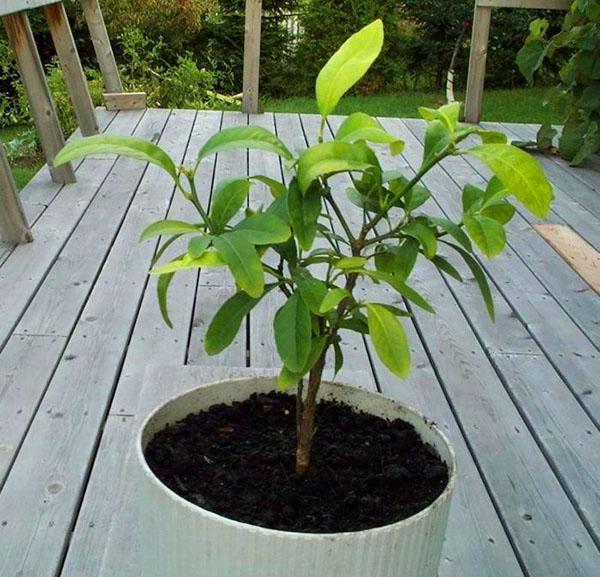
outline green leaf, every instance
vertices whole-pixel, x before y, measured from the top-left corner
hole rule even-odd
[[[234,340],[239,331],[242,322],[247,315],[261,299],[251,297],[245,292],[239,291],[227,300],[219,309],[214,316],[210,323],[205,336],[205,350],[210,355],[215,355],[220,353],[228,347]]]
[[[269,189],[271,193],[274,198],[279,198],[285,193],[286,189],[285,185],[278,181],[266,176],[262,175],[249,176],[249,180],[257,181],[262,183],[266,185]]]
[[[509,191],[513,195],[531,212],[536,216],[543,217],[547,215],[554,196],[552,187],[536,160],[530,155],[522,150],[513,146],[504,144],[488,144],[468,149],[466,153],[477,157],[487,165]]]
[[[430,192],[425,186],[415,185],[406,193],[404,207],[406,212],[411,212],[415,210],[425,203],[431,196]]]
[[[455,267],[444,257],[437,255],[432,260],[436,267],[459,282],[463,281],[462,277]]]
[[[157,286],[157,296],[160,310],[164,323],[170,328],[174,328],[168,312],[168,307],[167,296],[168,290],[175,273],[166,273],[168,274],[163,274],[158,277]]]
[[[177,258],[162,266],[152,268],[149,274],[159,275],[190,269],[195,269],[204,267],[225,266],[225,262],[216,251],[207,250],[198,258],[194,259],[189,254],[185,254]]]
[[[453,134],[452,132],[445,123],[439,120],[435,120],[429,124],[426,131],[422,166],[426,166],[435,160],[453,141]]]
[[[453,132],[457,127],[460,115],[461,107],[461,102],[451,102],[436,109],[421,107],[418,110],[422,118],[430,122],[436,120],[441,121],[448,129],[448,130]]]
[[[354,256],[352,257],[344,257],[335,262],[335,268],[343,270],[350,270],[354,269],[361,268],[365,265],[367,261],[365,257]]]
[[[231,219],[246,203],[247,196],[250,189],[250,182],[246,179],[234,179],[220,182],[213,192],[210,211],[210,217],[211,221],[218,231],[222,231],[227,224]]]
[[[519,69],[530,85],[532,85],[534,73],[540,68],[551,44],[544,39],[545,33],[549,25],[548,21],[544,19],[537,19],[530,23],[530,33],[525,43],[517,54],[516,62]]]
[[[208,249],[212,241],[212,236],[207,235],[193,237],[188,244],[188,253],[193,259],[197,259],[201,257],[204,252]]]
[[[495,312],[493,300],[490,288],[485,274],[478,262],[466,251],[460,247],[451,243],[445,243],[449,246],[461,254],[467,265],[471,271],[478,285],[489,315],[493,322],[495,319]]]
[[[377,120],[366,114],[361,112],[350,114],[339,128],[336,134],[335,139],[342,142],[353,143],[362,140],[375,143],[385,144],[389,144],[393,155],[397,155],[401,153],[404,147],[404,142],[389,134]]]
[[[404,329],[394,314],[381,305],[372,303],[367,304],[369,332],[376,351],[383,364],[394,374],[401,378],[406,378],[410,371],[410,350]]]
[[[398,276],[385,273],[378,272],[376,278],[385,282],[394,288],[401,295],[423,309],[431,313],[435,313],[435,310],[431,304],[421,295],[415,290],[409,286],[400,278]]]
[[[505,201],[503,201],[487,206],[481,209],[480,214],[483,216],[493,219],[503,225],[509,222],[515,214],[516,210],[514,206]]]
[[[235,232],[230,232],[213,238],[213,244],[222,258],[226,263],[240,288],[252,297],[257,298],[262,295],[264,288],[264,273],[261,261],[253,245],[247,243],[245,236],[241,233]]]
[[[265,128],[257,126],[238,126],[224,129],[210,138],[203,146],[198,155],[198,161],[216,153],[236,149],[245,149],[262,150],[274,153],[287,160],[291,160],[294,157],[281,140]]]
[[[482,215],[474,214],[476,215],[466,215],[464,219],[465,227],[470,236],[486,257],[492,258],[502,252],[506,242],[505,234],[503,226],[496,220]]]
[[[321,195],[319,187],[313,185],[303,196],[295,180],[291,183],[288,195],[288,207],[290,219],[294,233],[302,249],[306,250],[310,250],[316,236],[318,219],[321,213]]]
[[[411,222],[402,228],[402,233],[418,240],[421,244],[426,258],[430,259],[435,256],[437,249],[437,241],[434,232],[427,226],[418,222]]]
[[[472,246],[468,237],[460,227],[455,223],[447,219],[432,217],[428,217],[428,220],[433,224],[441,229],[450,235],[456,240],[468,251],[472,251]]]
[[[308,359],[301,372],[294,372],[284,365],[280,373],[278,380],[278,389],[285,390],[296,385],[314,366],[317,362],[322,354],[327,341],[327,336],[320,336],[313,339],[311,343],[311,350]]]
[[[275,340],[278,352],[285,366],[292,372],[301,372],[308,359],[311,348],[311,316],[308,307],[300,297],[299,293],[295,292],[277,312],[274,321]]]
[[[345,289],[341,288],[334,288],[327,293],[322,300],[319,310],[319,314],[324,314],[328,312],[337,307],[340,302],[346,298],[351,296],[349,292]]]
[[[283,243],[289,239],[291,235],[290,227],[282,220],[273,214],[263,213],[257,213],[243,220],[236,225],[232,230],[243,233],[249,243],[256,245],[266,245]]]
[[[375,166],[376,159],[373,153],[367,147],[360,143],[351,144],[344,142],[333,141],[316,145],[303,152],[298,160],[297,173],[301,192],[305,194],[314,180],[322,176],[329,176],[341,172],[364,171]]]
[[[327,292],[327,287],[324,282],[313,277],[309,270],[304,268],[296,268],[292,270],[292,277],[297,286],[301,297],[309,308],[312,313],[319,315],[321,304]]]
[[[344,361],[344,357],[343,352],[339,343],[340,342],[334,342],[334,377],[337,375],[343,366]]]
[[[146,240],[155,236],[168,235],[178,235],[190,233],[197,233],[201,231],[201,227],[183,221],[173,220],[161,220],[148,225],[141,234],[139,241],[141,242]]]
[[[345,42],[323,67],[318,76],[316,83],[316,95],[318,107],[322,117],[326,117],[333,112],[342,96],[363,77],[379,55],[383,46],[384,34],[383,24],[381,20],[376,20],[353,35]]]
[[[176,181],[178,180],[177,169],[174,162],[164,150],[155,144],[146,140],[137,137],[113,134],[102,134],[76,140],[66,145],[56,156],[53,162],[54,167],[62,164],[88,156],[107,154],[114,154],[136,159],[151,163],[162,168]]]
[[[471,184],[466,184],[463,189],[462,198],[463,213],[467,214],[468,213],[473,212],[479,209],[483,203],[485,191]]]

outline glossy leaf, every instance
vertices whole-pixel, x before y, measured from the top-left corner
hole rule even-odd
[[[274,321],[275,340],[278,352],[285,366],[292,372],[297,373],[301,372],[308,359],[311,348],[311,320],[310,311],[298,292],[295,292],[277,312]]]
[[[435,120],[428,125],[425,136],[423,159],[422,165],[426,166],[435,161],[451,143],[453,139],[453,134],[446,124],[439,120]]]
[[[200,226],[177,220],[161,220],[151,224],[145,228],[140,237],[140,242],[156,236],[169,235],[178,235],[190,233],[197,233],[201,231],[201,227]]]
[[[350,270],[359,268],[363,267],[366,263],[366,258],[357,256],[351,257],[345,257],[338,260],[335,264],[335,268],[343,270]]]
[[[158,277],[157,286],[157,295],[160,311],[164,322],[169,328],[173,328],[173,325],[169,315],[167,298],[168,290],[175,273],[166,273],[168,274],[163,274]]]
[[[195,259],[187,254],[177,258],[164,265],[152,268],[150,273],[159,275],[190,269],[196,269],[206,267],[225,266],[225,262],[216,251],[207,250],[200,257]]]
[[[212,223],[218,231],[222,231],[234,215],[245,206],[247,197],[250,189],[250,182],[246,179],[233,179],[219,183],[213,192],[210,210],[210,219]]]
[[[482,215],[477,214],[475,215],[469,215],[465,216],[464,221],[465,227],[471,238],[482,252],[487,258],[492,258],[502,252],[506,242],[505,234],[503,226],[496,220]]]
[[[249,180],[260,182],[266,185],[269,189],[271,193],[274,198],[279,198],[285,193],[286,189],[285,185],[278,181],[266,176],[262,175],[249,176]]]
[[[430,122],[437,120],[441,121],[446,126],[448,130],[453,131],[456,129],[459,121],[461,106],[461,102],[452,102],[436,109],[421,107],[418,110],[422,118]]]
[[[262,150],[274,153],[287,160],[294,158],[283,142],[268,130],[262,127],[256,126],[240,126],[236,127],[225,128],[210,138],[204,145],[199,152],[198,157],[198,162],[213,154],[229,150],[242,149]]]
[[[470,251],[472,250],[472,246],[468,237],[462,229],[455,223],[447,219],[432,217],[428,217],[428,219],[431,223],[440,228],[451,236],[462,245],[465,250]]]
[[[232,296],[221,306],[212,319],[206,332],[204,345],[206,352],[210,355],[215,355],[220,353],[228,347],[234,340],[239,331],[241,324],[250,311],[260,302],[260,298],[256,298],[250,297],[246,292],[240,291]]]
[[[243,234],[249,243],[256,245],[261,245],[278,244],[283,243],[289,239],[291,235],[290,227],[282,220],[273,214],[263,213],[258,213],[244,219],[235,226],[233,230]]]
[[[285,390],[292,386],[294,386],[312,369],[322,355],[327,342],[327,336],[320,336],[312,339],[310,353],[308,359],[303,368],[300,372],[294,372],[284,365],[280,373],[278,380],[278,389]]]
[[[543,217],[547,215],[554,196],[551,184],[549,183],[537,161],[529,154],[511,145],[499,144],[490,144],[471,148],[465,152],[478,158],[486,164],[510,192],[531,212],[537,216]]]
[[[297,170],[299,187],[302,193],[306,193],[313,181],[322,176],[330,176],[340,172],[363,171],[374,167],[375,156],[369,149],[359,143],[352,144],[334,141],[319,144],[308,149],[299,157]]]
[[[402,228],[402,233],[418,240],[423,248],[424,253],[427,258],[430,259],[434,257],[437,250],[437,243],[435,235],[431,229],[427,226],[418,222],[412,222]]]
[[[54,158],[53,165],[56,166],[88,156],[111,154],[129,157],[151,163],[164,169],[174,180],[178,180],[177,169],[174,162],[164,150],[152,142],[137,137],[113,134],[102,134],[76,140],[66,145]]]
[[[439,255],[436,255],[432,261],[436,266],[439,269],[459,282],[463,281],[462,277],[458,271],[446,258]]]
[[[366,141],[374,143],[389,144],[393,155],[400,154],[404,147],[404,142],[385,131],[382,125],[374,118],[362,112],[359,112],[349,115],[339,128],[336,134],[335,139],[342,142],[353,143],[359,141]]]
[[[239,287],[252,297],[257,298],[262,295],[264,288],[264,273],[262,264],[254,246],[248,243],[243,234],[235,232],[230,232],[216,237],[212,240],[214,245],[222,259],[226,262]]]
[[[367,304],[369,333],[376,351],[383,364],[394,374],[401,378],[406,378],[410,371],[410,351],[404,329],[394,314],[381,305],[372,303]]]
[[[327,292],[327,287],[323,281],[314,277],[308,269],[300,268],[292,269],[292,277],[297,286],[301,297],[312,313],[319,315],[321,304]]]
[[[383,45],[384,35],[383,24],[381,20],[376,20],[353,35],[345,42],[323,67],[318,76],[316,83],[316,95],[318,107],[322,117],[326,117],[333,112],[342,96],[364,76],[381,51]]]
[[[337,307],[340,302],[347,298],[351,296],[349,292],[345,289],[341,288],[334,288],[327,292],[327,293],[322,300],[320,305],[319,312],[320,314],[324,314],[328,312]]]
[[[209,247],[212,241],[212,236],[207,235],[193,237],[188,244],[188,254],[194,259],[200,258]]]

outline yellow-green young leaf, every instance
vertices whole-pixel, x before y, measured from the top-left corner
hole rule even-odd
[[[140,242],[156,236],[167,235],[178,235],[190,233],[197,233],[201,231],[200,227],[183,221],[173,220],[161,220],[151,224],[145,228],[140,237]]]
[[[58,153],[53,162],[55,167],[65,163],[88,156],[107,154],[121,155],[151,163],[164,169],[176,181],[178,177],[175,164],[168,154],[161,148],[153,143],[137,137],[112,134],[103,134],[76,140],[68,144]]]
[[[249,243],[256,245],[280,244],[288,240],[291,235],[290,227],[282,220],[274,214],[264,213],[257,213],[241,221],[235,226],[233,230],[243,233]]]
[[[338,260],[335,264],[335,268],[339,269],[344,270],[354,269],[363,267],[366,263],[367,259],[363,257],[353,256],[355,257],[345,257]]]
[[[339,128],[336,134],[335,139],[343,142],[352,143],[363,140],[370,142],[390,145],[390,149],[393,155],[398,155],[404,150],[404,142],[389,134],[377,120],[366,114],[361,112],[357,112],[350,115],[342,124]]]
[[[317,102],[321,116],[325,118],[333,112],[342,96],[363,77],[380,54],[383,45],[384,37],[383,24],[381,20],[376,20],[353,35],[345,42],[323,67],[318,76],[316,83],[316,94]]]
[[[300,298],[299,293],[295,292],[277,312],[274,321],[274,327],[275,339],[278,352],[285,366],[292,372],[301,373],[308,359],[311,349],[311,316],[308,308],[304,301]]]
[[[170,328],[174,328],[168,312],[167,294],[171,282],[175,273],[168,273],[168,274],[159,275],[157,283],[157,296],[160,310],[164,323]]]
[[[198,157],[198,162],[210,155],[227,150],[240,149],[254,149],[263,150],[277,154],[287,160],[291,160],[293,156],[281,140],[265,128],[257,126],[242,126],[227,128],[212,136],[205,144],[199,152]]]
[[[226,263],[240,288],[252,297],[257,298],[261,296],[264,290],[265,281],[263,267],[258,254],[254,246],[248,243],[243,233],[234,232],[230,232],[213,238],[213,243],[220,256]]]
[[[331,290],[326,294],[321,303],[319,311],[321,314],[325,314],[337,306],[341,301],[350,296],[350,293],[346,289],[340,288],[336,288]]]
[[[381,304],[367,304],[367,312],[369,331],[375,349],[381,361],[392,373],[401,378],[406,378],[410,371],[410,352],[405,332],[401,324],[394,314]]]
[[[242,322],[246,316],[260,300],[250,297],[247,293],[240,291],[235,294],[222,305],[213,318],[207,330],[205,340],[205,350],[210,355],[214,355],[218,354],[227,348],[233,341],[239,331]]]
[[[278,181],[266,176],[262,175],[256,175],[251,177],[248,179],[260,182],[266,185],[269,189],[271,193],[274,198],[278,198],[285,193],[286,189],[285,185]]]
[[[234,179],[220,182],[213,192],[213,197],[211,202],[210,219],[212,223],[218,231],[221,231],[234,215],[246,204],[246,200],[250,187],[250,182],[246,179]]]
[[[475,214],[477,215],[465,215],[464,220],[465,227],[471,238],[486,257],[492,258],[502,252],[506,241],[504,228],[498,221],[488,217]]]
[[[188,269],[195,269],[205,267],[212,267],[225,266],[225,262],[218,253],[212,250],[207,250],[198,258],[194,259],[188,254],[179,257],[164,265],[152,268],[149,274],[161,275]]]
[[[188,254],[194,259],[201,258],[204,253],[209,247],[212,241],[212,237],[209,235],[202,236],[197,236],[191,239],[188,244]]]
[[[428,121],[440,120],[450,131],[454,131],[458,124],[461,107],[461,102],[453,102],[442,106],[437,109],[423,107],[419,107],[418,111],[422,118]]]
[[[545,176],[538,162],[530,155],[521,149],[505,144],[486,144],[469,149],[466,153],[477,157],[487,165],[511,194],[515,196],[530,212],[537,216],[543,217],[547,215],[554,197],[552,186]]]
[[[424,146],[423,161],[422,165],[425,166],[435,161],[442,153],[453,141],[453,134],[446,124],[440,120],[433,120],[427,127]]]
[[[351,143],[333,141],[319,144],[308,149],[299,157],[297,169],[298,181],[301,192],[305,194],[314,180],[322,176],[327,176],[342,172],[364,171],[375,166],[376,158],[372,152],[365,146],[359,143],[349,144]]]

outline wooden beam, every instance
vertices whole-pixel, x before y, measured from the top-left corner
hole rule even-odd
[[[53,181],[61,183],[70,183],[75,182],[75,176],[71,165],[67,164],[56,168],[52,166],[56,154],[63,148],[65,143],[53,100],[46,81],[43,68],[27,16],[25,12],[14,13],[3,17],[6,30],[28,99],[36,126],[39,139],[52,175]]]
[[[0,142],[0,238],[12,244],[21,244],[29,242],[33,240],[20,200],[8,161],[5,154],[3,145]]]
[[[563,10],[568,11],[570,8],[571,0],[476,0],[476,5],[481,7],[504,8],[544,9]]]
[[[58,0],[2,0],[0,3],[0,16],[1,16],[31,9],[36,8],[56,2]]]
[[[482,106],[485,75],[488,43],[491,20],[492,7],[484,7],[476,5],[474,12],[471,45],[465,104],[465,122],[478,123],[480,119]]]
[[[84,14],[98,61],[104,79],[105,89],[110,93],[119,93],[123,92],[123,88],[112,48],[98,0],[81,0]]]
[[[258,113],[260,60],[261,38],[262,4],[262,0],[246,0],[245,25],[244,58],[243,87],[243,111],[247,113]]]
[[[137,93],[105,93],[104,95],[105,105],[107,110],[134,110],[146,108],[146,93],[142,92]]]
[[[537,231],[558,253],[585,282],[587,282],[596,293],[600,294],[600,253],[572,229],[568,226],[555,224],[535,224],[534,227]]]
[[[87,82],[63,3],[57,3],[44,7],[44,13],[61,65],[74,108],[80,127],[83,136],[90,136],[99,133],[98,124],[94,107]]]

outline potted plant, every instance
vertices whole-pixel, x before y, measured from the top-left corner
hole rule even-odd
[[[361,112],[350,115],[337,130],[334,140],[325,141],[325,123],[343,95],[365,74],[381,50],[384,39],[382,21],[375,21],[348,39],[319,73],[315,93],[321,116],[319,142],[295,157],[281,140],[264,128],[247,126],[224,129],[203,145],[193,167],[178,166],[157,145],[134,138],[110,135],[87,138],[68,145],[57,157],[57,164],[92,154],[116,153],[151,162],[165,169],[199,214],[196,223],[162,220],[146,228],[141,238],[166,237],[153,262],[151,273],[158,275],[158,300],[165,322],[170,325],[166,297],[173,275],[185,268],[228,267],[238,290],[216,313],[206,332],[206,352],[217,355],[232,343],[245,317],[269,291],[280,291],[285,299],[274,317],[274,337],[283,365],[278,379],[247,379],[202,386],[162,405],[144,422],[136,445],[142,520],[140,534],[144,577],[178,576],[245,577],[366,576],[432,577],[437,574],[456,471],[452,450],[434,423],[400,403],[368,391],[323,381],[323,371],[331,356],[336,372],[344,365],[339,332],[346,330],[369,334],[381,362],[402,379],[409,374],[410,353],[402,322],[411,308],[361,299],[356,288],[359,283],[382,283],[396,290],[405,303],[433,312],[433,306],[408,283],[417,258],[426,258],[444,274],[462,280],[451,258],[464,260],[478,284],[491,317],[494,310],[486,277],[474,255],[475,247],[489,258],[501,253],[505,243],[504,225],[514,216],[513,196],[535,215],[545,216],[553,196],[552,189],[533,157],[507,143],[505,135],[459,123],[460,104],[419,109],[428,124],[422,166],[412,178],[382,169],[373,145],[387,146],[393,155],[401,154],[404,143],[384,130],[378,121]],[[463,193],[464,214],[459,222],[431,216],[421,210],[432,194],[419,181],[445,157],[471,154],[495,173],[485,190],[467,184]],[[204,158],[236,148],[255,149],[281,156],[291,176],[288,186],[261,175],[229,180],[216,184],[209,208],[197,195],[196,171]],[[350,225],[331,184],[338,178],[349,179],[348,198],[362,210],[363,220],[357,231]],[[268,186],[274,199],[268,206],[243,211],[249,190],[256,180]],[[182,238],[188,243],[182,254],[165,264],[158,264],[168,247]],[[295,388],[296,398],[278,391]]]

